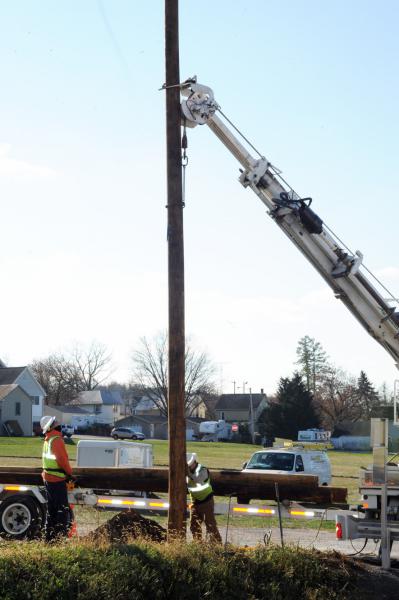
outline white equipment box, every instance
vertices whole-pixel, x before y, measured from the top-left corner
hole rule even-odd
[[[109,467],[124,468],[128,467],[135,468],[150,468],[153,464],[153,458],[152,447],[150,444],[121,441],[85,440],[79,440],[77,448],[77,467]]]

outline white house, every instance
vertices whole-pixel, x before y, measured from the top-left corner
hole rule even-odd
[[[45,391],[37,381],[29,367],[25,366],[21,367],[0,367],[0,385],[7,385],[16,384],[32,399],[32,417],[33,427],[40,422],[40,420],[43,415],[43,409],[44,399],[46,394]]]
[[[80,392],[78,396],[73,400],[72,404],[80,407],[89,413],[95,415],[96,422],[100,423],[113,424],[121,418],[121,409],[123,402],[119,391],[97,390],[88,391]]]

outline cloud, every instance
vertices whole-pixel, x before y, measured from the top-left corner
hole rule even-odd
[[[41,166],[29,163],[28,162],[9,157],[11,148],[10,144],[0,143],[0,177],[5,177],[31,179],[42,179],[55,176],[55,171],[45,166]]]

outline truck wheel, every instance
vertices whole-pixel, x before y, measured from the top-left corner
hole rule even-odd
[[[32,539],[38,536],[43,522],[43,514],[40,507],[36,501],[30,497],[18,496],[13,496],[3,501],[0,505],[0,537],[10,540]]]
[[[112,434],[112,438],[115,440],[118,440],[118,435],[114,434],[113,436]]]

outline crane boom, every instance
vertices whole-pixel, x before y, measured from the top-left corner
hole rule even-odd
[[[358,251],[353,254],[339,242],[317,214],[310,208],[311,198],[301,198],[282,178],[278,170],[263,156],[255,158],[216,113],[220,108],[214,98],[213,92],[209,87],[198,84],[195,77],[182,84],[181,88],[184,99],[182,103],[183,122],[190,127],[206,124],[241,164],[242,168],[239,180],[244,187],[249,187],[267,207],[269,215],[316,269],[332,289],[336,298],[341,300],[372,337],[377,340],[394,359],[399,369],[399,313],[388,302],[371,281],[362,265],[363,255]]]

